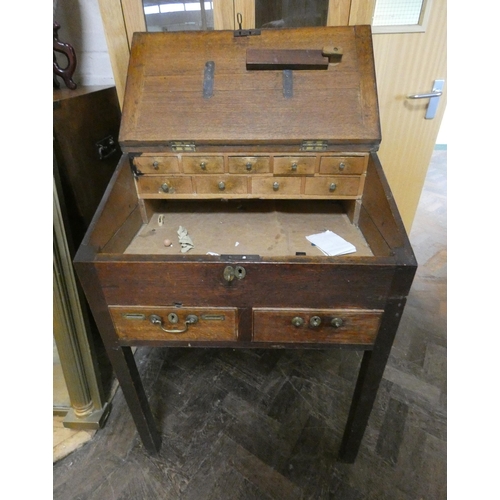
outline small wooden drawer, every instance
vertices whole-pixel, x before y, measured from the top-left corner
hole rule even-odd
[[[184,156],[182,159],[182,164],[183,172],[186,173],[201,174],[220,173],[224,173],[224,162],[222,156],[209,156],[205,157],[199,156],[194,157]]]
[[[237,308],[202,308],[196,307],[190,308],[131,306],[110,306],[109,310],[115,327],[117,336],[122,340],[183,341],[233,341],[237,339]]]
[[[247,185],[247,177],[234,176],[230,175],[222,175],[220,176],[196,176],[195,180],[196,188],[196,192],[199,194],[217,194],[223,196],[226,194],[246,194],[248,190]]]
[[[347,175],[360,174],[364,173],[366,169],[368,157],[366,156],[355,156],[349,157],[334,156],[330,157],[321,157],[320,166],[319,170],[320,174],[335,174],[333,175],[342,174]]]
[[[315,171],[316,158],[314,155],[309,157],[275,157],[273,170],[274,174],[285,175],[313,175]]]
[[[236,174],[253,174],[270,173],[270,161],[269,157],[263,157],[229,157],[228,160],[229,172]]]
[[[258,342],[354,344],[370,345],[374,343],[379,327],[383,310],[347,309],[331,309],[327,310],[303,309],[275,309],[263,308],[253,310],[253,341]]]
[[[171,176],[167,177],[163,176],[140,176],[137,180],[138,191],[140,195],[146,196],[149,195],[165,195],[186,194],[193,193],[193,189],[191,177],[187,176]]]
[[[300,178],[268,176],[269,177],[256,177],[252,178],[252,194],[263,195],[271,195],[275,196],[286,195],[299,195],[301,188],[301,180]]]
[[[327,196],[331,195],[333,197],[353,197],[359,195],[360,181],[360,176],[354,176],[350,177],[346,176],[340,176],[336,177],[321,177],[307,178],[305,186],[305,194],[313,196]]]
[[[179,173],[179,164],[177,156],[164,157],[146,156],[142,156],[140,157],[135,157],[133,161],[136,168],[144,174]]]

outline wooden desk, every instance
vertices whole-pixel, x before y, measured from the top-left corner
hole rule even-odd
[[[124,154],[75,259],[75,265],[109,355],[144,444],[153,453],[161,442],[130,350],[133,345],[250,348],[340,348],[365,351],[341,447],[341,459],[350,462],[355,460],[416,269],[416,261],[376,153],[380,137],[370,27],[267,30],[260,35],[239,40],[229,32],[159,34],[135,34],[119,142]],[[258,71],[244,67],[246,47],[307,50],[332,44],[342,46],[342,61],[335,60],[324,70],[292,70],[293,96],[284,92],[282,69]],[[330,229],[356,245],[356,253],[328,257],[306,240],[307,235]],[[183,253],[176,237],[180,225],[187,229],[195,247]],[[215,72],[207,77],[206,61],[215,63]],[[214,78],[211,95],[205,93],[207,79]],[[170,248],[164,245],[165,238],[174,242]]]

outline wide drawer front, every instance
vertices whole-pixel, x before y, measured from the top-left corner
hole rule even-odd
[[[348,309],[285,309],[255,308],[253,312],[253,342],[308,343],[361,344],[365,345],[374,344],[383,310]]]
[[[195,307],[189,308],[132,306],[110,306],[109,309],[118,337],[123,340],[184,341],[229,341],[237,339],[237,308],[199,308]]]

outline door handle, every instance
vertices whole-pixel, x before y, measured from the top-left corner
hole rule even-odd
[[[409,95],[406,97],[409,99],[430,99],[426,114],[425,119],[433,119],[435,116],[439,102],[439,100],[443,93],[444,84],[444,80],[435,80],[431,92]]]

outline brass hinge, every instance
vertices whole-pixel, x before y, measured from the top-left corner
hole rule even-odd
[[[327,149],[328,143],[326,140],[304,140],[302,143],[300,150],[303,151],[323,151]]]
[[[194,142],[190,141],[173,141],[171,142],[170,143],[170,147],[173,152],[195,152],[196,150],[196,146]]]

